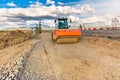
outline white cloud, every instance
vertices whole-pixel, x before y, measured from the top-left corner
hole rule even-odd
[[[58,3],[59,5],[63,5],[65,3],[59,2]]]
[[[55,1],[51,0],[46,0],[46,4],[53,4],[51,5],[55,4]]]
[[[58,17],[59,14],[59,16],[66,15],[66,16],[70,15],[72,16],[68,16],[74,20],[72,21],[78,20],[79,18],[71,15],[74,14],[75,16],[75,14],[79,15],[85,12],[90,13],[90,15],[92,10],[94,10],[89,6],[86,7],[88,8],[83,9],[84,5],[76,8],[75,7],[67,6],[54,6],[56,5],[45,6],[38,2],[34,3],[36,4],[31,4],[30,7],[24,8],[8,8],[10,9],[5,8],[1,8],[0,11],[0,17],[4,17],[5,18],[1,18],[0,21],[4,19],[4,22],[1,23],[1,25],[6,26],[8,25],[13,26],[11,25],[16,26],[22,26],[26,24],[26,25],[35,24],[36,24],[36,22],[38,21],[34,20],[34,16],[36,18],[48,16],[53,17]],[[46,23],[50,24],[52,22],[50,20],[44,20]],[[33,20],[29,20],[31,18],[33,18]],[[49,21],[50,21],[50,23],[48,22]],[[29,19],[27,19],[28,17]]]
[[[54,4],[56,2],[49,0],[47,0],[47,4],[51,4],[53,5],[47,6],[43,5],[42,3],[36,2],[35,4],[31,4],[29,7],[25,8],[0,8],[0,26],[26,26],[26,25],[28,26],[32,24],[37,24],[38,21],[40,17],[41,17],[45,18],[43,21],[43,22],[48,24],[49,25],[53,26],[54,24],[52,19],[54,18],[60,16],[64,16],[68,17],[72,19],[72,21],[76,22],[78,24],[82,23],[80,22],[89,23],[95,23],[102,22],[106,25],[110,24],[112,18],[116,16],[112,13],[112,12],[116,13],[120,16],[118,13],[119,13],[120,11],[116,9],[120,8],[118,5],[120,3],[114,2],[114,6],[111,4],[113,4],[112,2],[108,2],[108,4],[106,2],[104,3],[102,2],[98,4],[99,3],[93,3],[82,5],[75,7],[77,6],[64,6],[60,5],[56,6]],[[82,14],[86,14],[87,12],[87,15],[93,15],[88,17],[87,17],[83,19],[80,19],[80,18]],[[45,17],[47,16],[49,19],[50,20],[46,19]],[[107,7],[107,6],[109,5],[110,7],[111,8]],[[107,5],[106,7],[105,8],[105,4]],[[48,17],[53,17],[51,20],[51,18]],[[117,7],[115,6],[116,4],[117,6]],[[113,8],[111,7],[112,5],[113,7]],[[35,19],[38,18],[37,20]],[[60,4],[59,2],[58,4]],[[111,12],[112,14],[111,16]],[[101,8],[102,7],[104,8]],[[102,15],[99,15],[100,14]]]
[[[120,18],[120,9],[119,11],[120,7],[120,1],[118,0],[100,0],[96,1],[88,1],[91,3],[87,3],[86,1],[87,5],[84,3],[85,4],[81,7],[82,9],[81,8],[82,14],[80,16],[83,18],[77,21],[75,22],[78,24],[81,22],[83,22],[87,24],[94,24],[92,25],[99,26],[109,26],[107,25],[111,26],[111,20],[116,17],[118,17],[119,21],[120,20],[119,16]],[[77,2],[75,7],[79,8],[77,7],[81,6],[80,3]],[[88,14],[89,13],[93,16],[88,16]],[[74,16],[73,16],[74,18],[76,17]],[[86,13],[87,11],[87,15]],[[77,20],[77,18],[75,19]],[[91,25],[87,25],[89,26]],[[78,10],[77,11],[78,13]]]
[[[70,15],[70,16],[67,17],[69,18],[73,21],[75,22],[80,20],[80,18],[79,17]]]
[[[37,20],[27,20],[26,22],[26,26],[33,27],[34,27],[40,22]]]
[[[66,14],[66,15],[71,14],[81,14],[85,12],[91,13],[93,9],[89,7],[88,9],[86,8],[87,9],[80,8],[82,7],[76,8],[68,6],[57,6],[53,5],[49,6],[43,6],[39,3],[35,3],[37,4],[31,4],[30,7],[26,8],[11,8],[9,9],[5,8],[1,8],[0,11],[0,16],[11,16],[11,17],[15,16],[19,16],[20,15],[32,17],[43,16],[48,16],[57,17],[57,14],[61,15]]]
[[[42,3],[36,2],[35,4],[31,4],[30,7],[31,8],[38,8],[42,6]]]
[[[16,3],[15,5],[12,1],[11,3],[7,3],[6,5],[12,7],[16,7]]]
[[[93,15],[95,15],[95,10],[94,9],[89,6],[91,5],[85,5],[81,7],[81,8],[83,12],[86,11],[92,14]]]
[[[112,14],[113,15],[114,14],[116,16],[120,14],[120,9],[119,11],[120,7],[120,0],[99,0],[101,1],[90,3],[90,5],[96,10],[97,14],[97,15],[101,15]]]
[[[42,25],[45,27],[51,27],[49,26],[54,27],[55,25],[54,20],[43,19],[45,20],[42,21]]]

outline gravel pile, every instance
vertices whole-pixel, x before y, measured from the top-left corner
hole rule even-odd
[[[29,47],[22,52],[18,54],[21,54],[19,55],[14,57],[14,58],[13,62],[11,62],[4,64],[0,66],[0,80],[19,80],[24,70],[25,62],[26,64],[27,59],[29,56],[32,50],[37,43],[36,41],[33,45],[29,46],[27,46]]]

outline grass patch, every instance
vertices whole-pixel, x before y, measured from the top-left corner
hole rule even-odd
[[[4,32],[5,31],[0,31],[0,34],[3,34]]]

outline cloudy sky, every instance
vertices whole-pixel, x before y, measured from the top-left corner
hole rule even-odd
[[[67,17],[72,19],[72,21],[78,24],[83,23],[99,23],[105,25],[109,25],[112,18],[115,17],[120,17],[120,0],[0,0],[0,29],[12,27],[22,27],[31,26],[35,26],[35,24],[37,24],[39,20],[42,20],[43,25],[49,25],[53,26],[53,20],[58,17]]]

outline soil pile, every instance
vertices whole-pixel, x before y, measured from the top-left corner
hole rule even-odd
[[[0,49],[7,48],[5,47],[11,46],[16,44],[21,43],[27,40],[32,38],[33,36],[33,34],[32,36],[33,32],[28,30],[27,32],[27,30],[25,31],[15,30],[17,31],[7,31],[1,34],[0,37]]]

